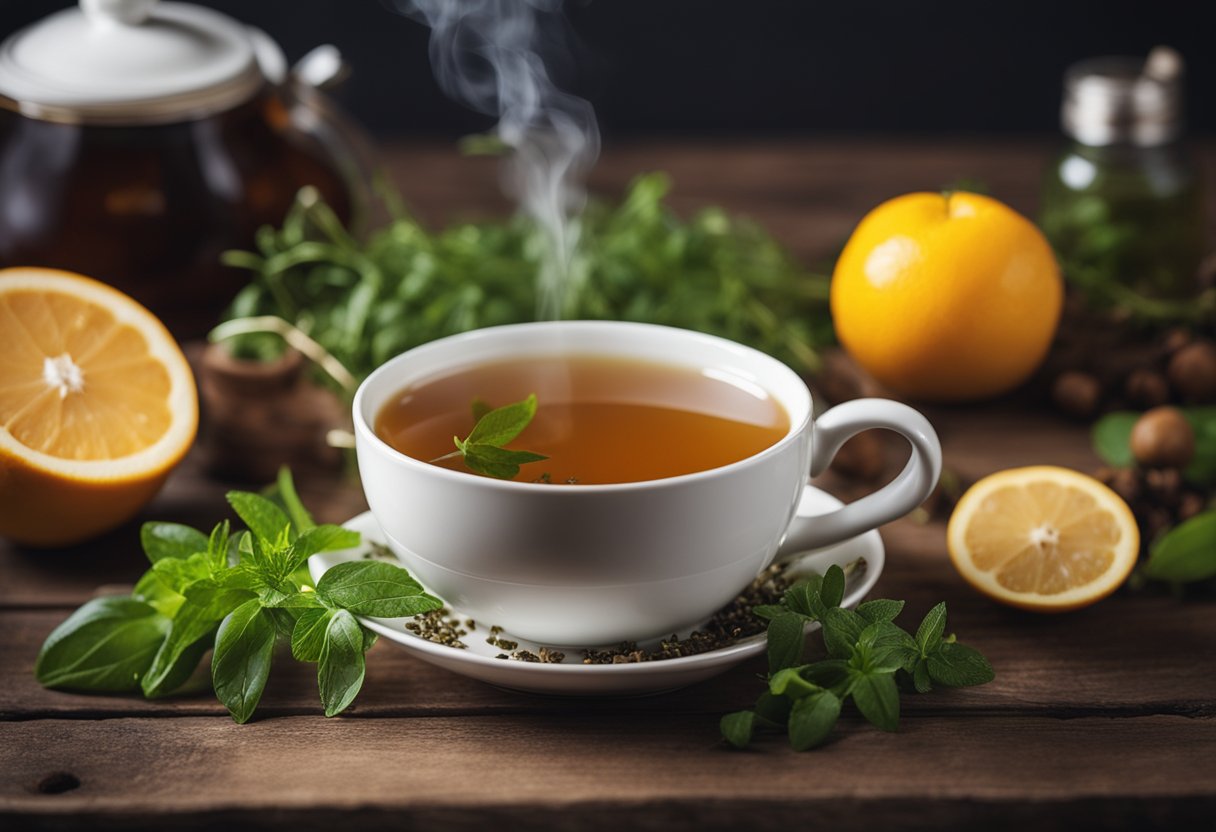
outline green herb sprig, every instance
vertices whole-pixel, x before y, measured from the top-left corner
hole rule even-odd
[[[312,554],[358,546],[361,535],[334,525],[316,525],[298,498],[289,471],[280,472],[276,501],[249,492],[230,492],[227,499],[249,530],[231,535],[228,521],[220,522],[209,535],[179,523],[149,522],[141,528],[141,544],[152,565],[129,595],[97,598],[83,605],[49,635],[34,664],[36,677],[45,687],[89,691],[141,691],[148,699],[165,696],[180,688],[191,676],[208,649],[212,649],[211,676],[215,695],[239,724],[253,716],[264,690],[277,643],[289,643],[295,660],[317,663],[318,688],[326,717],[346,710],[359,691],[364,679],[364,655],[377,638],[353,616],[407,617],[441,607],[404,569],[381,561],[356,561],[336,565],[314,584],[305,565]]]
[[[430,461],[437,462],[460,456],[469,469],[483,475],[501,479],[512,479],[518,475],[522,464],[546,460],[547,456],[527,451],[506,449],[505,445],[514,440],[530,424],[536,413],[538,402],[534,393],[523,400],[493,410],[480,399],[475,399],[472,405],[473,414],[476,421],[473,429],[465,439],[452,437],[457,450]]]
[[[845,573],[834,565],[822,576],[814,575],[786,590],[780,604],[754,607],[753,612],[769,621],[767,633],[768,685],[753,708],[728,714],[721,719],[720,728],[724,739],[736,748],[748,747],[757,728],[786,732],[791,746],[800,752],[825,743],[849,699],[866,719],[885,732],[898,730],[901,691],[926,693],[935,685],[958,687],[983,684],[995,678],[990,664],[979,652],[956,641],[954,635],[945,635],[946,607],[941,602],[925,615],[914,636],[893,623],[904,607],[904,602],[880,598],[863,603],[855,611],[839,607],[845,591]],[[828,658],[803,664],[806,623],[819,622]]]
[[[238,294],[225,316],[231,319],[275,315],[303,330],[358,379],[404,350],[446,335],[482,327],[535,320],[538,308],[536,280],[544,255],[540,229],[528,218],[458,224],[432,232],[406,211],[395,194],[384,195],[393,220],[363,241],[353,236],[313,189],[304,189],[280,228],[263,228],[257,236],[255,252],[227,252],[224,263],[253,272],[251,283]],[[804,270],[761,226],[710,207],[685,220],[665,203],[671,180],[656,172],[635,179],[620,202],[593,201],[581,218],[580,245],[570,268],[583,290],[563,313],[566,318],[652,322],[708,332],[753,345],[808,373],[819,368],[817,348],[834,340],[828,308],[829,277]],[[243,335],[232,342],[242,357],[276,356],[284,343],[278,335]]]

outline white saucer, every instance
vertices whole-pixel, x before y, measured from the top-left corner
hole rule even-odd
[[[460,640],[468,646],[465,650],[433,642],[404,628],[411,619],[360,617],[361,622],[384,638],[414,653],[418,658],[452,671],[505,688],[544,694],[605,696],[653,693],[687,686],[718,674],[765,650],[765,636],[758,634],[713,651],[690,656],[636,663],[584,665],[580,651],[566,649],[564,663],[544,663],[495,658],[505,650],[487,643],[491,622],[480,622]],[[879,532],[871,531],[844,542],[799,556],[789,567],[787,574],[821,573],[833,564],[844,566],[863,557],[866,567],[850,577],[842,605],[851,608],[860,603],[880,576],[886,556]],[[383,533],[369,511],[348,520],[344,526],[363,535],[362,545],[353,549],[322,553],[309,559],[309,569],[315,580],[337,563],[365,558],[371,542],[384,543]],[[813,487],[805,488],[797,513],[806,517],[825,513],[842,505],[837,499]],[[518,642],[518,650],[540,651],[540,645],[502,633],[497,637]],[[465,621],[459,610],[453,610],[453,616]]]

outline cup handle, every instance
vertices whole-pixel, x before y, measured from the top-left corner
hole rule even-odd
[[[907,439],[913,448],[907,464],[895,479],[876,492],[826,514],[811,517],[795,516],[774,558],[779,562],[796,554],[834,544],[903,516],[918,506],[930,495],[940,476],[942,463],[940,442],[929,421],[919,412],[901,403],[883,399],[860,399],[841,404],[826,411],[815,420],[812,431],[812,462],[810,475],[814,477],[824,472],[845,441],[863,430],[878,428],[892,430]]]

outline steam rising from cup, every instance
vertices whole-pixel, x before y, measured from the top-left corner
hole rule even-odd
[[[559,89],[551,76],[556,67],[570,63],[572,35],[562,11],[562,0],[391,0],[396,10],[432,28],[429,52],[435,78],[446,95],[470,108],[499,118],[495,131],[499,139],[513,151],[504,166],[504,189],[537,224],[544,245],[541,270],[537,277],[537,317],[542,320],[566,317],[574,311],[587,274],[577,255],[581,213],[587,199],[583,179],[599,154],[599,132],[593,108],[589,101]]]

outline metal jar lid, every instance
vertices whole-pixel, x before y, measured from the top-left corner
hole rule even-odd
[[[56,13],[11,35],[0,46],[0,105],[35,119],[73,123],[128,125],[167,123],[189,120],[230,109],[255,95],[264,83],[249,28],[226,16],[198,5],[150,0],[80,0],[79,5]]]
[[[1105,57],[1083,61],[1069,67],[1065,74],[1063,103],[1061,117],[1064,132],[1083,144],[1093,146],[1124,144],[1147,146],[1165,144],[1179,137],[1183,129],[1183,105],[1182,98],[1183,60],[1180,54],[1169,47],[1156,47],[1145,61],[1129,57]]]

